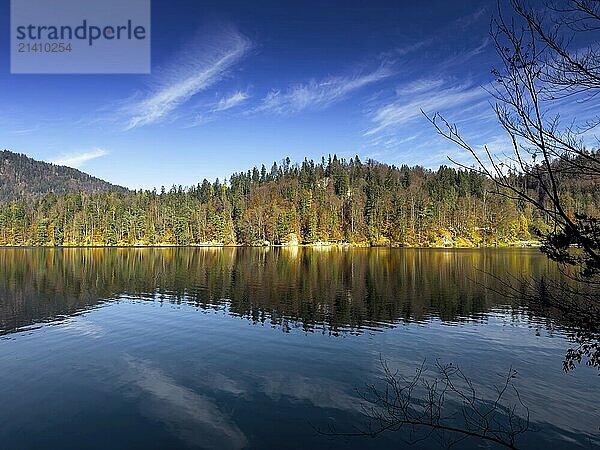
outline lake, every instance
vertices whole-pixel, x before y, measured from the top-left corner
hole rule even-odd
[[[366,423],[359,394],[362,388],[381,379],[383,360],[400,373],[411,374],[424,362],[429,368],[438,360],[458,365],[483,392],[493,396],[492,388],[511,367],[518,371],[515,385],[530,414],[531,430],[517,438],[520,448],[589,448],[600,445],[600,380],[597,369],[582,365],[566,373],[561,366],[573,332],[558,315],[544,313],[502,293],[502,280],[523,276],[559,278],[558,268],[536,249],[509,250],[277,248],[0,249],[0,447],[9,449],[290,448],[432,448],[437,442],[433,436],[410,447],[406,430],[382,434],[375,438],[328,436],[318,430],[350,432]],[[489,448],[490,444],[468,438],[455,448]]]

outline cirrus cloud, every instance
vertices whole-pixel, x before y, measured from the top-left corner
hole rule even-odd
[[[367,86],[389,78],[394,73],[387,65],[383,65],[369,73],[350,76],[333,76],[318,80],[313,79],[304,84],[293,85],[287,91],[271,90],[263,100],[262,104],[257,107],[256,111],[265,111],[280,114],[296,113],[306,109],[323,109],[346,98],[350,94]]]
[[[48,161],[56,165],[66,166],[74,168],[79,168],[83,166],[88,162],[94,159],[99,158],[108,154],[108,151],[101,148],[95,148],[91,150],[80,151],[82,152],[64,153],[59,155],[53,158]]]
[[[247,100],[250,96],[245,92],[238,91],[227,97],[221,98],[213,110],[214,112],[218,112],[227,110],[235,107]]]
[[[177,61],[163,71],[163,81],[144,98],[126,105],[121,111],[126,117],[126,130],[132,129],[159,122],[165,119],[170,114],[197,94],[213,85],[225,77],[229,71],[245,57],[253,47],[251,41],[231,26],[224,26],[216,32],[207,33],[195,40],[193,45],[181,54]]]

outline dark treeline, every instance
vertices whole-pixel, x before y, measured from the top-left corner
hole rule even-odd
[[[289,158],[268,169],[264,166],[231,176],[227,183],[206,181],[188,188],[174,186],[170,190],[126,192],[121,190],[95,193],[72,192],[62,195],[48,194],[38,199],[9,201],[0,205],[0,245],[139,245],[266,244],[344,242],[369,245],[442,246],[485,246],[504,245],[533,238],[545,231],[547,219],[525,204],[495,193],[495,187],[492,182],[474,171],[441,167],[436,171],[406,166],[396,167],[372,161],[361,162],[357,156],[347,161],[334,156],[317,163],[306,160],[301,164],[291,164]],[[597,215],[600,197],[598,184],[579,185],[573,178],[563,192],[573,212],[585,212]],[[524,183],[533,195],[538,195],[535,183],[515,176],[515,182]]]
[[[91,193],[114,191],[126,192],[127,189],[109,183],[73,168],[35,160],[24,155],[4,150],[0,152],[0,201],[7,201],[21,199],[37,199],[48,193],[54,193],[58,195],[79,191]]]

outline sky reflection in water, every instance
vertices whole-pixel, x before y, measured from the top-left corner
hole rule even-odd
[[[558,317],[539,316],[525,305],[515,304],[493,292],[487,272],[500,276],[506,273],[558,276],[554,267],[535,251],[410,250],[210,249],[82,249],[56,250],[0,249],[0,323],[3,335],[0,341],[0,439],[11,448],[279,448],[283,441],[288,448],[360,448],[403,447],[401,432],[374,439],[328,439],[315,433],[314,427],[334,424],[342,430],[364,422],[356,389],[380,377],[379,355],[407,375],[425,359],[432,363],[437,358],[457,364],[492,396],[491,386],[511,365],[519,371],[517,385],[539,431],[524,436],[521,442],[529,448],[587,448],[600,423],[597,371],[583,366],[565,375],[561,364],[568,342]],[[477,448],[477,441],[465,441],[461,448]]]

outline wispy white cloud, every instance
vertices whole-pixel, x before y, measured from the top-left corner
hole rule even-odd
[[[196,39],[194,45],[182,53],[177,62],[165,70],[164,81],[144,98],[127,105],[122,111],[127,117],[126,130],[158,122],[164,119],[175,110],[195,95],[218,82],[238,63],[252,50],[252,42],[233,27],[229,26],[221,28],[218,32],[214,32]]]
[[[394,73],[387,65],[383,65],[369,73],[351,76],[334,76],[319,80],[312,80],[304,84],[294,85],[284,92],[277,90],[270,91],[261,104],[256,110],[284,114],[295,113],[307,109],[322,109],[342,100],[352,93],[372,84],[379,82],[390,77]]]
[[[482,5],[472,13],[462,17],[457,20],[457,25],[461,28],[465,28],[480,20],[488,15],[488,5]]]
[[[10,131],[11,134],[18,135],[27,135],[35,131],[36,131],[37,127],[33,127],[35,128],[30,128],[14,129]]]
[[[399,57],[405,57],[418,51],[426,48],[430,46],[435,42],[437,38],[428,38],[423,40],[414,42],[408,43],[402,46],[397,47],[385,52],[381,53],[380,56],[382,60],[391,61],[395,61],[399,59]],[[406,59],[402,58],[404,60]]]
[[[443,87],[445,82],[442,78],[420,78],[401,85],[396,88],[396,96],[411,95],[422,94]]]
[[[247,100],[249,96],[246,92],[238,91],[227,97],[221,98],[215,107],[213,111],[216,112],[224,111],[235,107]]]
[[[94,159],[107,155],[109,153],[105,150],[100,148],[95,148],[95,149],[72,153],[58,155],[50,160],[51,163],[58,165],[68,166],[74,168],[80,168],[88,162]]]
[[[462,51],[458,51],[449,55],[444,59],[441,60],[437,65],[437,69],[442,72],[457,70],[457,68],[463,68],[466,64],[470,64],[474,58],[483,57],[489,53],[488,49],[492,43],[491,39],[486,35],[477,46]],[[490,66],[492,64],[490,60],[489,62]]]
[[[434,38],[429,38],[424,40],[397,48],[392,52],[393,55],[402,56],[412,53],[425,47],[429,45],[433,42]]]
[[[421,133],[405,136],[386,135],[376,139],[371,143],[373,144],[388,149],[392,148],[396,149],[400,147],[404,144],[412,144],[415,140],[421,136]]]
[[[488,95],[481,87],[467,84],[451,85],[441,83],[437,78],[429,82],[425,80],[414,81],[397,89],[397,98],[377,108],[372,114],[371,119],[373,126],[364,133],[365,137],[405,125],[421,116],[421,110],[431,114],[438,112],[446,112],[459,107],[464,108]],[[426,88],[428,83],[431,83],[431,89]]]

